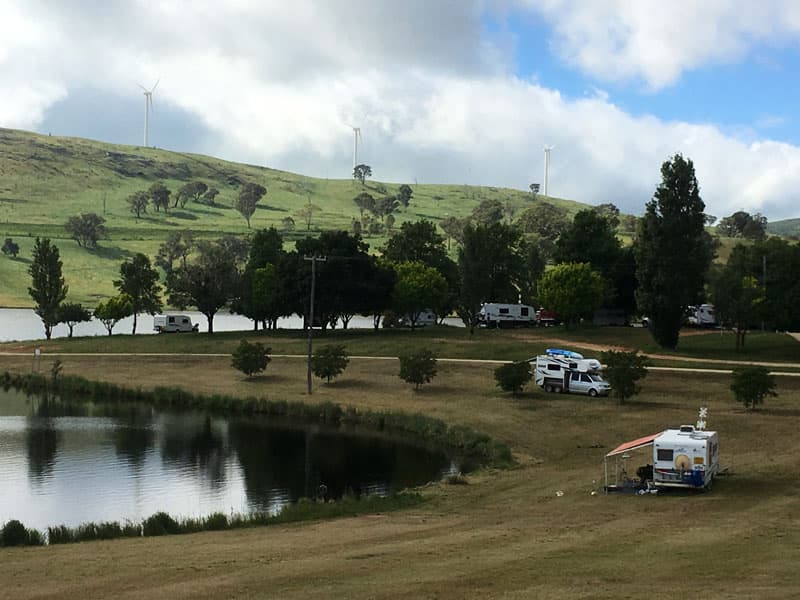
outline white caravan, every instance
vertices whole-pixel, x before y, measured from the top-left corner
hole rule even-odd
[[[536,325],[536,311],[532,306],[521,304],[489,303],[484,303],[481,307],[479,318],[479,323],[486,327],[531,327]]]
[[[689,306],[687,310],[688,315],[687,320],[689,325],[697,327],[715,327],[718,323],[714,310],[714,306],[710,304],[702,304],[698,306]]]
[[[197,332],[199,325],[193,324],[190,318],[185,315],[169,314],[159,315],[154,316],[154,331],[159,333],[188,332]]]
[[[653,481],[656,486],[692,488],[707,488],[711,486],[714,477],[719,471],[719,448],[717,432],[698,429],[691,425],[684,425],[677,429],[669,429],[656,436],[653,441]]]
[[[529,363],[533,369],[536,384],[548,392],[560,393],[565,392],[590,395],[591,397],[608,395],[611,386],[601,377],[601,363],[595,359],[586,359],[580,354],[572,351],[552,348],[546,350],[546,354],[530,359]]]
[[[414,326],[419,327],[432,326],[437,324],[437,315],[432,309],[424,309],[418,313]],[[398,325],[405,327],[412,327],[412,319],[410,314],[402,315],[398,320]]]

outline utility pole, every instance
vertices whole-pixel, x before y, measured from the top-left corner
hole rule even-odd
[[[314,254],[311,256],[304,256],[304,260],[311,262],[311,288],[310,297],[309,320],[307,324],[308,333],[307,352],[307,391],[310,396],[312,393],[312,368],[311,366],[312,356],[314,312],[315,292],[316,268],[317,262],[325,262],[328,258]]]

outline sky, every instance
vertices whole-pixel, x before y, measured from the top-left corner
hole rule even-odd
[[[348,179],[353,171],[353,126],[362,129],[357,161],[371,165],[376,181],[465,184],[525,189],[544,180],[544,145],[552,146],[548,193],[592,204],[612,202],[628,213],[641,214],[659,182],[661,164],[678,153],[693,160],[707,213],[722,217],[739,210],[762,213],[771,220],[800,217],[800,159],[800,3],[795,0],[415,0],[192,0],[71,0],[0,0],[0,126],[135,145],[142,145],[145,99],[140,86],[154,89],[149,144],[317,176]]]

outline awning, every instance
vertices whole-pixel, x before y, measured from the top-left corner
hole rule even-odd
[[[664,432],[658,432],[658,433],[633,440],[622,444],[605,455],[608,457],[619,454],[629,450],[633,450],[653,444],[654,439]]]

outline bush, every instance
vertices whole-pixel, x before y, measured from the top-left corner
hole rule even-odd
[[[229,526],[228,518],[224,513],[216,512],[208,516],[205,520],[205,528],[212,531],[219,530],[226,530]]]
[[[4,525],[0,534],[0,540],[3,546],[8,546],[6,547],[26,545],[28,541],[28,532],[22,523],[18,520],[12,519]]]
[[[746,409],[750,410],[758,404],[762,404],[766,396],[777,396],[774,379],[769,373],[768,369],[762,366],[751,366],[734,370],[733,375],[733,381],[730,388],[734,393],[736,400],[744,405]]]
[[[315,351],[312,359],[311,365],[313,372],[317,377],[326,379],[328,383],[334,378],[344,372],[349,362],[349,358],[344,345],[328,345],[320,348]]]
[[[494,376],[498,386],[504,391],[510,392],[514,395],[521,393],[526,384],[531,380],[532,376],[528,362],[518,362],[503,365],[494,370]]]
[[[400,365],[399,377],[407,382],[415,384],[415,390],[418,390],[421,384],[430,382],[437,373],[437,362],[435,357],[431,351],[424,349],[409,355],[402,355],[399,357]]]
[[[260,342],[251,343],[246,340],[242,340],[232,355],[231,365],[242,372],[249,377],[254,374],[265,370],[268,364],[271,360],[270,356],[271,348],[266,347]]]
[[[606,366],[604,370],[604,377],[611,387],[611,395],[618,399],[621,405],[626,399],[639,393],[640,387],[636,385],[637,381],[647,376],[646,366],[649,359],[644,355],[640,355],[636,352],[626,352],[608,351],[601,354],[601,360]]]
[[[178,522],[165,512],[158,512],[143,521],[143,535],[148,536],[158,536],[170,534],[178,534],[180,528]]]

